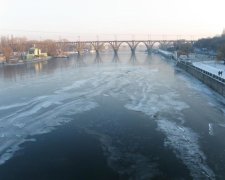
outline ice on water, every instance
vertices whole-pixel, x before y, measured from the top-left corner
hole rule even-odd
[[[122,66],[117,68],[111,67],[107,67],[99,69],[89,69],[86,73],[84,79],[71,81],[70,85],[60,88],[60,87],[51,94],[47,94],[33,98],[26,102],[22,103],[9,104],[5,106],[0,107],[0,113],[8,110],[0,119],[0,164],[2,164],[11,157],[16,150],[18,150],[20,144],[25,141],[27,136],[40,134],[49,132],[61,123],[71,121],[72,119],[62,117],[66,115],[72,115],[90,110],[98,106],[95,100],[96,96],[104,95],[118,97],[124,97],[125,103],[124,105],[127,109],[142,112],[153,118],[158,123],[158,130],[166,135],[165,145],[173,150],[177,157],[180,158],[189,169],[194,179],[209,177],[214,180],[214,174],[207,165],[205,156],[198,144],[198,135],[190,129],[183,126],[182,110],[189,108],[189,105],[180,100],[179,93],[170,87],[161,78],[161,82],[155,80],[151,77],[160,75],[160,70],[156,68],[149,69],[141,66]],[[165,117],[173,117],[179,121],[174,123],[173,119],[168,119]],[[75,72],[74,76],[80,76]],[[158,90],[164,90],[159,93]]]

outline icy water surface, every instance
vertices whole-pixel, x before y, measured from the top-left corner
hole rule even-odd
[[[68,59],[53,59],[47,62],[0,68],[0,179],[6,180],[11,179],[21,180],[36,179],[135,179],[141,180],[150,179],[225,179],[225,132],[224,99],[209,89],[204,85],[176,67],[171,60],[155,55],[149,56],[143,52],[138,52],[135,56],[131,56],[129,52],[120,52],[119,57],[115,57],[111,54],[101,54],[98,58],[94,55],[84,55],[81,59],[75,56]]]

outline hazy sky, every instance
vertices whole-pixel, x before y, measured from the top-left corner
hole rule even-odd
[[[105,38],[109,37],[114,38],[114,34],[117,34],[117,39],[130,36],[135,33],[135,38],[146,37],[151,34],[150,38],[161,37],[168,38],[184,35],[191,37],[204,36],[210,36],[220,34],[225,26],[225,0],[138,0],[38,0],[34,1],[30,0],[0,0],[0,34],[6,34],[25,35],[30,37],[41,38],[51,37],[58,38],[70,38],[77,39],[79,35],[84,39],[88,37],[96,38],[96,34],[99,34],[99,38]]]

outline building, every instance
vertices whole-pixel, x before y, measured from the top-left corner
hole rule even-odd
[[[26,59],[29,60],[36,58],[48,57],[46,56],[48,56],[47,53],[41,53],[41,49],[34,47],[30,48],[28,51],[28,55],[27,53]]]
[[[28,54],[33,55],[37,57],[41,54],[41,49],[33,47],[34,48],[30,48],[28,51]]]

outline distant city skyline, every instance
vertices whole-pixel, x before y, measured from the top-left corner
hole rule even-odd
[[[222,0],[207,1],[199,0],[198,1],[192,0],[187,1],[177,0],[172,0],[168,1],[164,0],[116,0],[112,1],[104,0],[62,0],[40,0],[36,2],[25,0],[0,0],[0,35],[4,35],[25,36],[31,39],[44,39],[48,38],[55,39],[62,39],[64,38],[73,40],[102,39],[147,39],[147,38],[154,39],[176,39],[178,38],[197,39],[201,37],[220,35],[225,27],[225,22],[223,19],[225,16],[224,6],[225,2]]]

